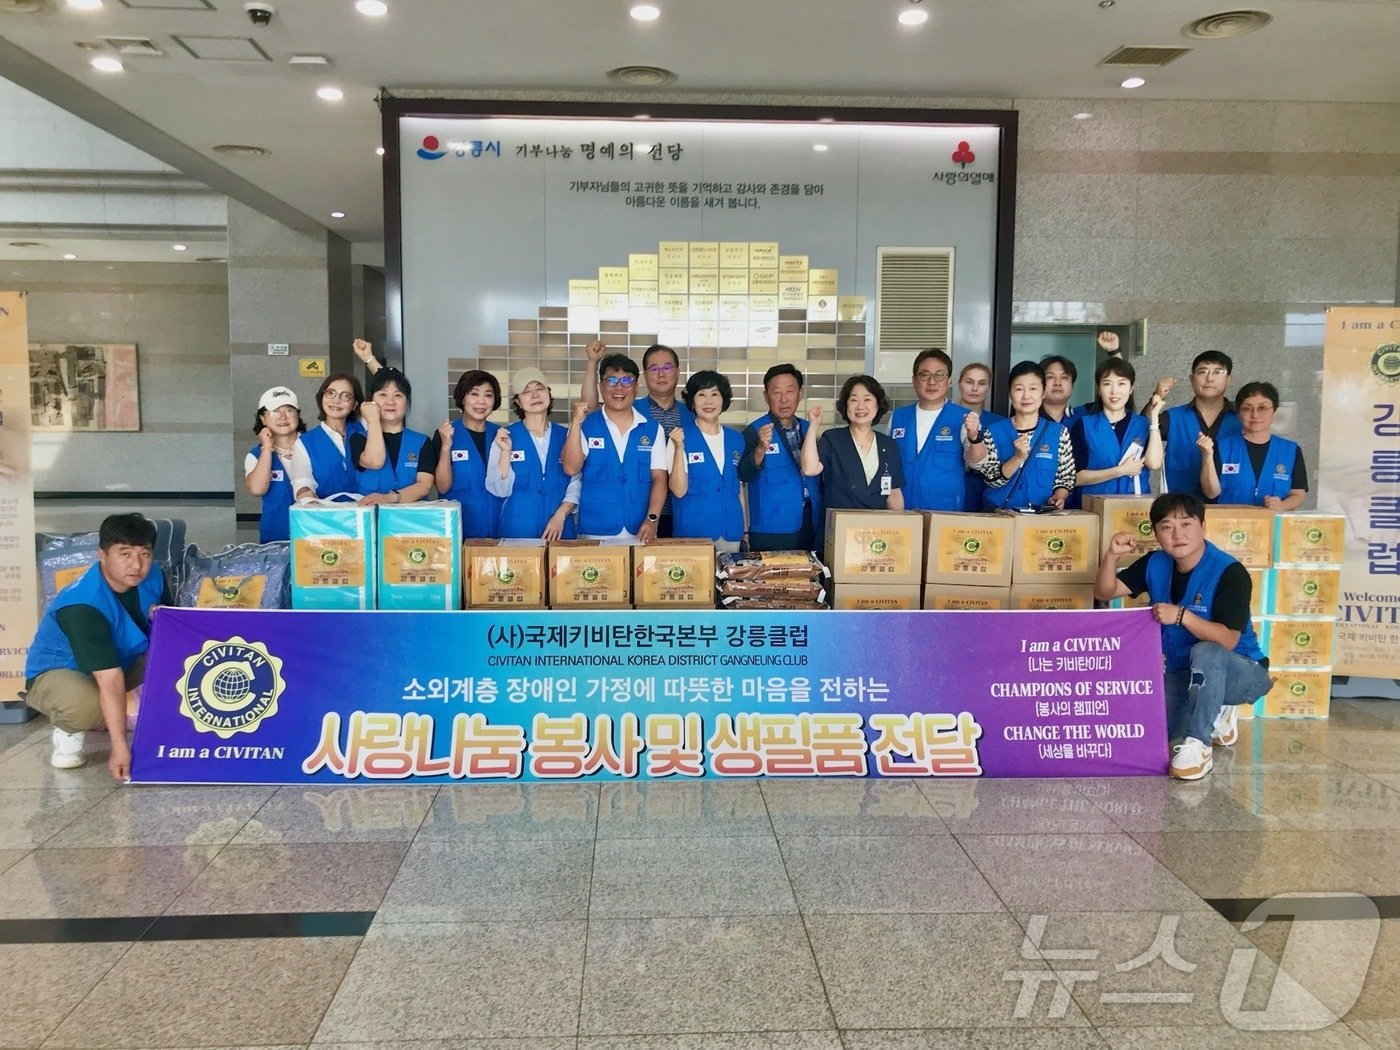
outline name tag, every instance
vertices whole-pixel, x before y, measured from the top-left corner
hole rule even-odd
[[[511,462],[523,462],[525,459],[525,452],[522,450],[511,450],[509,460]]]
[[[1222,475],[1238,475],[1240,472],[1240,463],[1222,463],[1221,471]]]
[[[699,463],[703,462],[705,457],[703,452],[689,452],[687,455],[687,463]]]
[[[469,460],[469,451],[465,449],[453,449],[451,452],[451,462],[462,462]]]
[[[880,494],[887,497],[892,491],[892,479],[890,475],[886,474],[880,477]]]
[[[283,470],[277,469],[271,470],[270,481],[279,482],[285,480],[285,474]]]
[[[605,448],[605,442],[603,438],[599,437],[589,437],[587,440],[587,448],[592,449],[601,449]]]
[[[904,438],[906,432],[906,428],[900,427],[898,428],[892,428],[890,434],[891,438],[896,439]]]
[[[767,447],[766,454],[775,454],[779,452],[780,446],[776,443],[770,443]]]

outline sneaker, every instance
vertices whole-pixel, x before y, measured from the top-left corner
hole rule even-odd
[[[85,732],[67,733],[56,727],[52,731],[53,748],[50,765],[59,769],[75,769],[83,766],[86,762],[83,752]]]
[[[1213,746],[1231,748],[1238,740],[1238,707],[1234,705],[1225,705],[1221,709],[1215,721],[1212,733],[1212,742]]]
[[[1170,765],[1170,775],[1181,780],[1198,780],[1210,772],[1213,762],[1212,750],[1209,746],[1194,738],[1187,737],[1173,755]]]

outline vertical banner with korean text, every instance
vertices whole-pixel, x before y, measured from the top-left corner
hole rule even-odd
[[[0,701],[14,701],[23,687],[25,657],[36,627],[37,605],[33,489],[30,465],[30,422],[27,315],[25,293],[0,291]]]
[[[1162,775],[1167,765],[1160,629],[1148,610],[1027,612],[596,612],[323,613],[169,608],[156,615],[133,751],[132,779],[139,782],[367,783],[401,781],[685,779],[770,776],[847,777],[1032,777]]]
[[[1318,510],[1346,516],[1346,548],[1341,583],[1341,615],[1336,634],[1334,673],[1400,679],[1400,308],[1334,307],[1327,311],[1324,345],[1324,371],[1318,480]]]

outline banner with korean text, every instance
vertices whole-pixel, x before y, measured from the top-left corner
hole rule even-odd
[[[1341,617],[1337,625],[1333,669],[1337,673],[1400,679],[1400,309],[1392,307],[1332,307],[1326,315],[1317,509],[1346,515],[1346,541],[1341,580]]]
[[[0,701],[17,702],[24,685],[24,666],[29,644],[37,626],[37,571],[34,554],[35,523],[30,450],[30,390],[26,298],[22,292],[0,292],[0,635],[9,640],[0,645]]]
[[[167,608],[157,613],[134,744],[134,782],[262,782],[669,779],[774,776],[1048,777],[1163,774],[1167,766],[1160,631],[1148,610],[1084,612],[761,613],[359,613],[255,612]]]

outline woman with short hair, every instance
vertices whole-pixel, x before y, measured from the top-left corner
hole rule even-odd
[[[810,425],[802,446],[801,464],[803,475],[821,478],[822,506],[829,509],[904,509],[903,497],[904,475],[898,447],[894,440],[873,428],[891,408],[883,386],[871,375],[856,375],[845,381],[836,401],[836,411],[847,423],[846,427],[832,429],[816,437],[822,421],[821,407],[813,407],[809,412]]]

